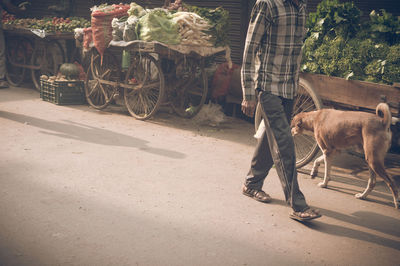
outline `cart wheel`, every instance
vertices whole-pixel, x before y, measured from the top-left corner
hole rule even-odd
[[[323,106],[322,102],[319,97],[313,89],[306,80],[300,79],[298,91],[298,95],[295,101],[293,111],[292,117],[297,114],[301,112],[307,112],[321,109]],[[299,168],[305,165],[311,161],[317,153],[319,149],[318,145],[314,137],[310,135],[295,135],[294,138],[295,147],[296,155],[296,167]]]
[[[319,97],[308,83],[304,80],[300,79],[297,98],[295,100],[293,110],[292,117],[301,112],[307,112],[320,109],[323,107],[322,103]],[[311,161],[318,151],[319,148],[313,136],[307,135],[295,135],[294,138],[296,157],[296,167],[299,168],[305,165]],[[262,118],[261,115],[261,109],[260,104],[257,104],[255,116],[255,130],[257,130]]]
[[[131,64],[126,75],[125,82],[126,85],[132,85],[124,88],[124,96],[125,104],[130,114],[137,119],[142,120],[148,119],[156,113],[164,97],[164,75],[158,61],[153,57],[148,54],[138,53],[131,59]]]
[[[13,39],[8,39],[7,44],[6,51],[7,65],[6,63],[7,68],[6,77],[7,81],[13,86],[19,86],[24,80],[25,75],[26,71],[26,68],[18,66],[12,64],[18,64],[25,65],[27,62],[26,53],[23,40],[19,38],[11,38]]]
[[[174,110],[178,115],[187,118],[194,117],[200,110],[206,99],[208,90],[208,79],[204,67],[195,60],[191,58],[184,58],[176,64],[175,77],[176,81],[174,84],[169,96]]]
[[[57,75],[58,70],[61,64],[65,63],[65,58],[64,51],[61,45],[58,41],[54,40],[53,41],[44,43],[45,45],[36,44],[32,56],[31,60],[31,64],[35,66],[40,66],[39,70],[32,69],[31,74],[32,80],[36,89],[40,92],[40,76],[43,75],[52,76]]]
[[[100,109],[104,108],[112,101],[113,97],[117,90],[121,75],[120,65],[118,61],[114,55],[110,51],[105,51],[102,63],[100,54],[95,51],[92,51],[91,61],[85,84],[85,92],[86,98],[88,102],[93,108]]]

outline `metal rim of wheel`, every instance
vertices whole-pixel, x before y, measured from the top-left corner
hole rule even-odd
[[[40,91],[40,76],[43,75],[52,76],[57,75],[58,70],[60,65],[65,62],[65,56],[64,51],[60,43],[55,40],[46,43],[44,46],[35,48],[31,60],[31,65],[36,66],[41,66],[39,70],[35,69],[32,69],[31,76],[34,86],[36,90]]]
[[[85,92],[86,98],[88,102],[93,108],[98,109],[102,109],[109,105],[109,104],[113,99],[113,97],[116,92],[118,88],[118,83],[120,82],[121,72],[120,65],[117,59],[111,52],[105,51],[103,55],[103,59],[101,62],[101,57],[99,53],[92,51],[90,66],[88,71],[85,83]],[[115,85],[105,83],[108,81],[115,82]]]
[[[306,112],[320,109],[323,107],[322,102],[319,97],[315,92],[307,81],[300,79],[299,86],[293,108],[292,117],[301,112]],[[310,135],[301,134],[294,136],[295,149],[296,155],[296,167],[299,168],[305,165],[311,161],[318,151],[319,149],[318,145],[314,137]],[[255,119],[255,130],[257,131],[259,125],[261,121],[261,111],[259,103],[256,108]]]
[[[306,112],[318,110],[323,107],[322,101],[306,80],[300,79],[297,98],[296,98],[293,109],[292,117],[297,114],[301,112]],[[319,147],[315,139],[312,135],[301,134],[294,136],[295,149],[296,153],[296,167],[299,168],[305,165],[311,161],[317,153],[319,151]]]
[[[9,39],[7,43],[6,52],[7,59],[8,63],[6,64],[7,68],[6,74],[6,78],[9,84],[13,86],[19,86],[24,80],[26,69],[25,67],[14,66],[11,62],[23,65],[25,65],[27,60],[26,55],[25,46],[24,48],[25,43],[19,39]]]
[[[169,96],[173,110],[180,116],[186,118],[192,118],[199,112],[207,97],[208,89],[208,80],[206,72],[203,66],[203,62],[190,58],[183,58],[176,64],[175,77],[176,83],[174,84]]]
[[[164,97],[164,75],[158,60],[157,60],[152,56],[145,53],[137,53],[131,58],[132,62],[125,77],[125,85],[130,85],[133,87],[124,87],[124,98],[125,104],[130,114],[135,118],[141,120],[145,120],[150,118],[156,113],[162,102]]]

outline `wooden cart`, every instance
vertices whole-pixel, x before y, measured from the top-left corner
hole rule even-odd
[[[95,49],[92,49],[91,63],[87,73],[87,78],[85,84],[86,99],[93,108],[103,109],[117,96],[123,97],[125,105],[132,116],[140,120],[146,120],[153,116],[161,105],[170,105],[179,116],[190,118],[197,114],[204,103],[208,92],[208,79],[205,69],[205,59],[210,56],[229,51],[229,48],[222,47],[218,48],[208,47],[169,46],[159,42],[148,42],[136,40],[129,42],[111,42],[109,47],[105,52],[102,59]],[[129,67],[122,76],[121,63],[125,60],[129,61]],[[120,57],[123,52],[126,56]]]
[[[12,27],[5,25],[4,30],[6,43],[7,72],[6,77],[9,83],[14,86],[19,86],[24,80],[27,72],[30,72],[31,78],[35,88],[40,91],[40,76],[44,74],[49,76],[56,75],[60,65],[68,60],[62,41],[74,41],[74,33],[47,33],[43,31]]]
[[[298,92],[298,96],[295,101],[293,116],[298,113],[310,111],[328,107],[332,108],[350,110],[357,110],[375,113],[376,106],[381,102],[387,102],[390,108],[393,117],[400,118],[400,86],[392,86],[368,82],[350,80],[322,75],[305,73],[301,73]],[[296,166],[301,167],[310,162],[319,150],[318,146],[314,138],[309,135],[297,135],[294,137],[296,153]],[[392,146],[400,146],[400,140],[399,123],[397,123],[397,127],[393,127]],[[255,123],[256,130],[261,120],[261,114],[258,106],[256,113]]]

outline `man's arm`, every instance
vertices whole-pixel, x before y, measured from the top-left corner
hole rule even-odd
[[[258,66],[255,65],[255,59],[257,50],[259,47],[271,20],[270,11],[266,2],[262,1],[257,1],[253,8],[246,38],[245,47],[241,72],[241,78],[243,95],[242,112],[249,116],[253,116],[256,102],[256,86],[255,82],[258,70]]]

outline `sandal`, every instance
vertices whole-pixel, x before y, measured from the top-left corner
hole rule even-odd
[[[248,188],[245,186],[243,186],[242,191],[243,194],[252,198],[258,201],[266,203],[270,202],[272,199],[269,195],[262,190],[252,189]]]
[[[314,210],[310,208],[307,209],[301,212],[297,212],[293,211],[290,215],[290,219],[291,218],[295,220],[303,222],[306,221],[312,220],[318,218],[322,216],[319,212],[318,210]]]

